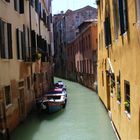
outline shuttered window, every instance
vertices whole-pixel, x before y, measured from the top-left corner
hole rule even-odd
[[[136,0],[136,7],[137,11],[136,9],[137,13],[137,21],[140,25],[140,0]]]
[[[121,35],[125,33],[128,29],[128,19],[127,6],[127,0],[119,0],[119,8],[120,22],[120,29]]]
[[[24,53],[26,53],[25,42],[24,36],[24,32],[21,32],[21,43],[22,55],[22,60],[25,60],[26,55],[25,57],[26,54]]]
[[[24,12],[24,0],[14,0],[14,9],[20,13],[21,14],[25,13]]]
[[[1,20],[0,21],[0,33],[1,37],[0,44],[1,58],[5,58],[5,39],[4,26],[5,23]]]
[[[124,87],[125,99],[125,104],[124,102],[125,106],[125,110],[130,114],[130,85],[129,81],[126,81],[125,79],[124,83]]]
[[[43,11],[43,21],[45,25],[46,23],[46,14],[44,9]]]
[[[113,0],[113,12],[114,26],[114,38],[117,39],[118,39],[119,25],[119,14],[118,1],[117,0]]]
[[[6,2],[10,2],[10,0],[5,0]]]
[[[17,11],[19,11],[19,0],[14,0],[14,9]]]
[[[17,59],[21,59],[20,60],[24,59],[23,54],[24,56],[24,52],[23,39],[23,32],[22,32],[18,29],[16,29],[16,33],[17,47]]]
[[[110,19],[111,18],[107,17],[105,19],[104,25],[105,39],[105,43],[106,47],[110,47],[109,46],[111,43],[111,30],[110,23]]]
[[[121,83],[120,74],[120,70],[119,72],[119,76],[117,76],[117,99],[120,103],[121,101],[121,85],[120,81]]]
[[[8,36],[7,34],[8,38],[8,49],[9,57],[8,55],[9,59],[12,59],[13,57],[12,44],[12,25],[9,23],[7,23],[7,32]]]
[[[30,61],[30,48],[29,45],[30,47],[29,42],[29,28],[24,25],[23,26],[23,51],[24,51],[23,55],[24,61]]]
[[[35,0],[35,9],[37,13],[39,10],[39,0]]]
[[[5,44],[4,48],[5,46],[4,50],[5,54],[5,58],[9,58],[8,55],[9,57],[8,48],[8,39],[7,35],[8,35],[7,29],[7,25],[8,24],[4,23],[4,38],[5,36],[4,43]]]
[[[35,6],[34,0],[30,0],[30,4],[34,7],[34,4]]]
[[[3,22],[5,21],[0,20],[0,54],[1,58],[6,59],[12,59],[13,55],[12,54],[12,25],[9,23]]]
[[[19,31],[20,30],[16,29],[16,38],[17,50],[17,59],[20,59],[20,50],[19,45],[20,47],[19,43],[20,45],[19,38]]]
[[[23,14],[24,12],[24,0],[18,0],[20,1],[19,3],[20,11],[19,9],[20,14]]]
[[[32,30],[31,33],[31,51],[32,61],[35,61],[36,49],[36,34],[34,30]]]

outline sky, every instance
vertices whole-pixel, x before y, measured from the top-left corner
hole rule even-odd
[[[86,6],[89,5],[93,7],[96,7],[97,8],[95,0],[52,0],[52,12],[53,14],[57,14],[61,12],[59,11],[64,11],[65,13],[67,9],[75,10]]]

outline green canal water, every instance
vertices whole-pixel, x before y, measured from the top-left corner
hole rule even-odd
[[[36,111],[32,112],[30,116],[21,124],[19,126],[11,135],[11,139],[9,140],[117,140],[117,139],[111,125],[110,120],[107,113],[98,96],[95,92],[84,87],[79,84],[65,80],[62,80],[66,83],[67,87],[68,96],[68,100],[66,108],[50,114],[48,114],[45,112],[38,112]],[[61,79],[55,78],[55,82],[56,81]]]

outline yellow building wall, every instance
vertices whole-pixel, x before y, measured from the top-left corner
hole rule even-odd
[[[128,2],[128,19],[129,27],[128,32],[121,36],[119,31],[119,36],[118,40],[115,40],[114,33],[113,9],[112,4],[113,0],[109,0],[110,6],[110,14],[111,28],[112,44],[109,50],[110,59],[113,67],[115,76],[115,80],[116,80],[116,76],[118,76],[120,69],[121,89],[121,103],[120,105],[117,101],[117,91],[116,89],[114,90],[112,95],[110,95],[110,106],[111,118],[116,128],[119,135],[122,140],[136,140],[140,139],[140,92],[139,94],[140,88],[140,72],[139,74],[140,66],[140,41],[139,43],[140,35],[139,33],[140,27],[136,21],[136,2],[133,0],[126,1]],[[99,95],[105,106],[108,110],[107,99],[107,90],[106,86],[110,83],[106,83],[106,66],[107,50],[105,47],[104,31],[104,27],[103,23],[105,18],[105,2],[107,2],[107,0],[100,0],[100,4],[98,7],[98,39],[99,37],[98,44],[98,91]],[[131,111],[130,115],[130,119],[127,115],[125,111],[124,100],[125,102],[124,91],[124,80],[126,80],[130,82],[130,109]],[[103,71],[103,75],[102,77],[102,73]],[[103,83],[104,81],[104,85],[103,87]]]

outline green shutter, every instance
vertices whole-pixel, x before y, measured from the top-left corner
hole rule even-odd
[[[19,45],[19,31],[20,30],[16,29],[16,36],[17,48],[17,59],[21,59],[20,58]]]
[[[1,24],[0,22],[1,26],[1,58],[5,58],[5,38],[4,25],[5,24],[1,19]]]
[[[12,25],[9,23],[7,23],[7,29],[8,43],[8,49],[9,59],[12,59],[13,57],[12,44]]]

